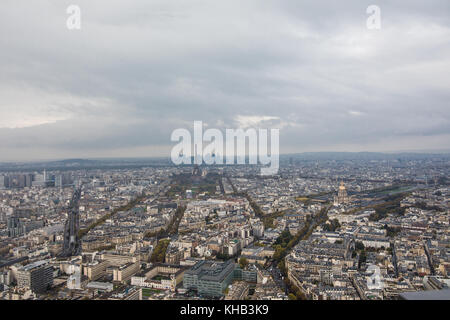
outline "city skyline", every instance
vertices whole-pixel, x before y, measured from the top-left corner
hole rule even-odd
[[[309,160],[331,160],[334,156],[338,156],[339,160],[358,160],[361,156],[367,158],[374,157],[380,160],[388,160],[395,156],[406,157],[431,157],[433,156],[446,157],[450,156],[450,151],[442,150],[438,150],[434,152],[426,150],[425,151],[385,152],[369,152],[365,151],[357,152],[346,152],[332,151],[310,152],[288,153],[280,153],[279,155],[283,161],[287,161],[292,157],[300,157],[305,156],[309,158]],[[29,158],[21,160],[14,159],[3,161],[0,158],[0,165],[17,164],[32,164],[34,163],[42,165],[46,163],[59,162],[95,161],[130,161],[159,160],[170,161],[170,155],[164,155],[162,156],[147,156],[125,157],[117,157],[113,156],[109,157],[78,157],[56,158],[40,158],[35,159]],[[202,165],[213,166],[223,166],[220,164],[207,164],[203,161]],[[245,166],[246,165],[252,166],[252,164],[248,163],[247,154]],[[195,158],[192,154],[192,166],[194,163]],[[222,155],[226,158],[226,152]],[[238,165],[237,163],[229,165]],[[44,170],[45,166],[41,168]],[[172,163],[171,165],[177,166]]]

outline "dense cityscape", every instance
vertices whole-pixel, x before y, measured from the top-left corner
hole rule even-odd
[[[23,316],[68,317],[142,317],[176,319],[272,319],[313,316],[329,319],[348,316],[409,318],[425,310],[447,311],[450,298],[450,0],[369,1],[295,0],[75,0],[1,1],[0,23],[0,305]]]
[[[258,165],[191,165],[175,166],[164,160],[145,162],[68,160],[59,162],[27,164],[11,163],[0,165],[0,300],[172,300],[385,300],[412,299],[429,295],[448,298],[450,279],[450,242],[449,238],[450,184],[449,177],[450,159],[448,155],[417,155],[349,154],[343,155],[282,156],[278,175],[260,176]]]

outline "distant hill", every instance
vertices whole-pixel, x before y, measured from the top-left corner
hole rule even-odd
[[[280,155],[280,158],[285,160],[291,158],[297,160],[364,160],[368,161],[373,160],[420,160],[441,158],[442,159],[450,159],[450,153],[391,153],[369,152],[307,152],[305,153],[301,153]]]
[[[103,168],[117,169],[124,168],[133,168],[151,166],[169,166],[173,165],[169,158],[113,158],[91,159],[83,159],[69,159],[45,161],[25,162],[16,162],[0,163],[0,171],[41,171],[45,169],[50,170],[92,169]],[[305,153],[287,154],[280,155],[280,161],[288,161],[291,159],[298,161],[344,161],[353,160],[368,161],[375,160],[380,161],[384,160],[397,161],[420,160],[425,160],[429,159],[446,161],[450,160],[450,153],[389,153],[367,152],[309,152]],[[245,162],[248,163],[248,158]]]
[[[41,171],[45,169],[50,170],[58,170],[85,169],[108,168],[114,169],[115,168],[142,167],[160,165],[169,165],[168,159],[154,158],[137,158],[139,159],[131,158],[127,159],[123,158],[112,158],[110,159],[70,159],[46,161],[24,162],[16,162],[0,163],[0,171]]]

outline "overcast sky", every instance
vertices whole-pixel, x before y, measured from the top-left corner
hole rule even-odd
[[[450,150],[450,0],[371,1],[359,0],[338,1],[264,0],[94,0],[2,0],[0,17],[0,161],[83,157],[170,156],[172,129],[181,128],[192,129],[194,120],[201,120],[209,127],[220,129],[246,127],[279,128],[281,153],[319,151],[417,151]],[[368,30],[366,8],[372,3],[381,7],[381,30]],[[81,30],[68,30],[66,9],[71,3],[81,7]]]

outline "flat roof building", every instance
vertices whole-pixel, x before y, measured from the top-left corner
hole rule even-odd
[[[228,286],[233,280],[234,276],[235,264],[232,259],[225,262],[209,261],[201,261],[185,272],[183,280],[183,287],[186,289],[196,290],[199,295],[209,297],[220,297],[224,295],[223,293]]]
[[[450,300],[450,289],[444,289],[442,290],[422,291],[401,293],[399,296],[399,300]]]
[[[32,263],[22,267],[17,271],[17,277],[18,287],[24,288],[28,288],[32,290],[32,292],[39,293],[45,292],[53,283],[53,267],[47,263],[49,262],[44,260]]]

